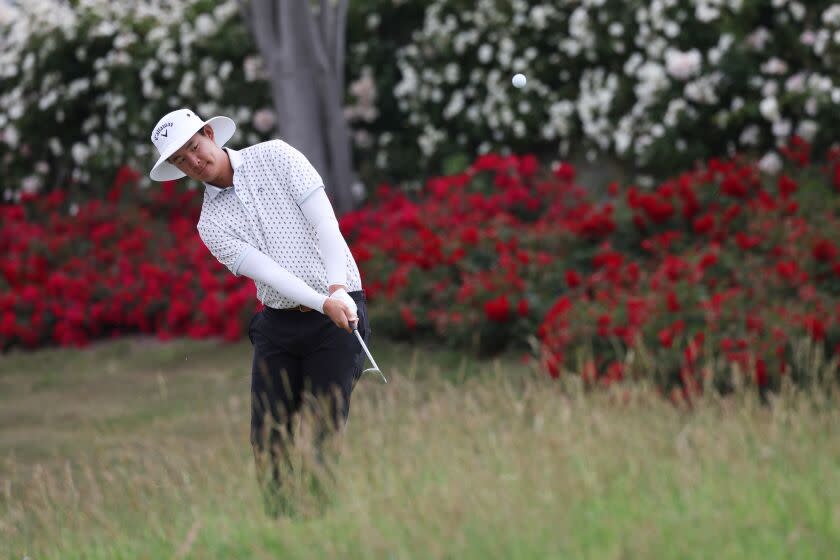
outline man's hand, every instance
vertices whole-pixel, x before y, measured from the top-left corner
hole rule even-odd
[[[323,305],[324,314],[328,316],[337,326],[352,334],[352,328],[350,323],[357,320],[356,314],[345,302],[340,299],[332,297],[327,297]]]
[[[330,297],[344,302],[350,309],[353,317],[357,317],[358,308],[356,303],[346,290],[342,287],[332,292]]]

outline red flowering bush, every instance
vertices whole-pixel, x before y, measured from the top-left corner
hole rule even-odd
[[[772,387],[784,376],[807,377],[794,355],[803,340],[825,359],[840,355],[840,150],[830,150],[823,163],[813,163],[808,145],[797,139],[782,151],[788,162],[779,176],[762,175],[753,161],[715,159],[649,189],[611,184],[603,197],[576,184],[574,168],[564,163],[545,170],[533,156],[482,155],[462,174],[430,178],[419,194],[381,185],[370,205],[342,217],[340,224],[361,269],[376,332],[392,338],[433,338],[463,350],[491,354],[510,347],[529,350],[553,377],[569,370],[579,372],[587,383],[604,383],[645,374],[666,390],[676,386],[688,393],[711,381],[723,389],[729,381],[707,365],[709,359],[740,366],[759,386]],[[94,339],[136,332],[173,336],[240,338],[257,304],[251,280],[234,277],[211,256],[196,234],[201,195],[173,181],[151,190],[137,189],[135,173],[123,168],[106,199],[69,207],[60,190],[47,196],[26,196],[19,205],[0,206],[0,347],[84,344]]]
[[[407,337],[431,334],[460,347],[495,353],[511,343],[536,350],[545,369],[556,377],[565,369],[582,372],[588,381],[613,381],[632,375],[633,349],[643,344],[648,351],[636,370],[655,375],[660,386],[698,387],[704,383],[700,355],[718,356],[751,372],[760,386],[776,382],[782,374],[804,375],[791,369],[794,342],[808,338],[828,357],[840,354],[840,195],[840,152],[832,150],[825,165],[811,164],[807,146],[797,138],[784,151],[789,165],[777,179],[761,175],[755,162],[714,160],[650,189],[610,184],[608,197],[599,200],[574,184],[574,170],[563,164],[550,172],[540,169],[531,157],[483,156],[461,175],[429,179],[421,196],[413,197],[385,186],[379,188],[377,202],[340,220],[373,300],[384,304],[374,306],[375,323],[392,336]],[[728,381],[713,379],[720,387]]]
[[[137,174],[126,168],[121,169],[105,201],[95,200],[76,206],[67,204],[62,190],[46,196],[25,196],[18,205],[0,205],[0,250],[4,256],[0,264],[0,349],[21,346],[28,348],[54,344],[83,346],[92,340],[132,333],[153,333],[163,339],[178,336],[202,337],[215,336],[234,341],[242,336],[256,299],[252,281],[233,276],[211,256],[199,239],[195,226],[200,210],[200,193],[186,189],[183,183],[169,182],[147,192],[136,189]]]

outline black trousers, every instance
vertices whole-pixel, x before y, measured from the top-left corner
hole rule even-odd
[[[252,318],[249,328],[249,337],[254,349],[252,369],[252,389],[251,442],[262,482],[280,483],[283,462],[287,464],[295,416],[310,404],[316,405],[310,408],[319,424],[315,427],[316,437],[321,441],[328,433],[342,429],[348,417],[351,393],[363,370],[365,355],[355,335],[341,329],[327,316],[316,311],[279,310],[266,307]],[[367,345],[371,334],[364,291],[354,291],[349,293],[357,304],[359,321],[358,330]]]

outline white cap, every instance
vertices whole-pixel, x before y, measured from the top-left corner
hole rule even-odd
[[[192,136],[208,124],[213,128],[215,143],[221,148],[233,135],[237,127],[231,118],[224,116],[216,116],[205,122],[190,109],[180,109],[169,113],[159,120],[152,132],[151,139],[161,156],[150,171],[150,177],[156,181],[165,181],[178,179],[186,175],[177,168],[166,161],[169,157],[189,141]]]

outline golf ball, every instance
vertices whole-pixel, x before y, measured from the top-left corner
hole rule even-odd
[[[512,79],[512,83],[515,87],[519,88],[523,88],[526,84],[527,79],[523,74],[519,73],[514,75]]]

